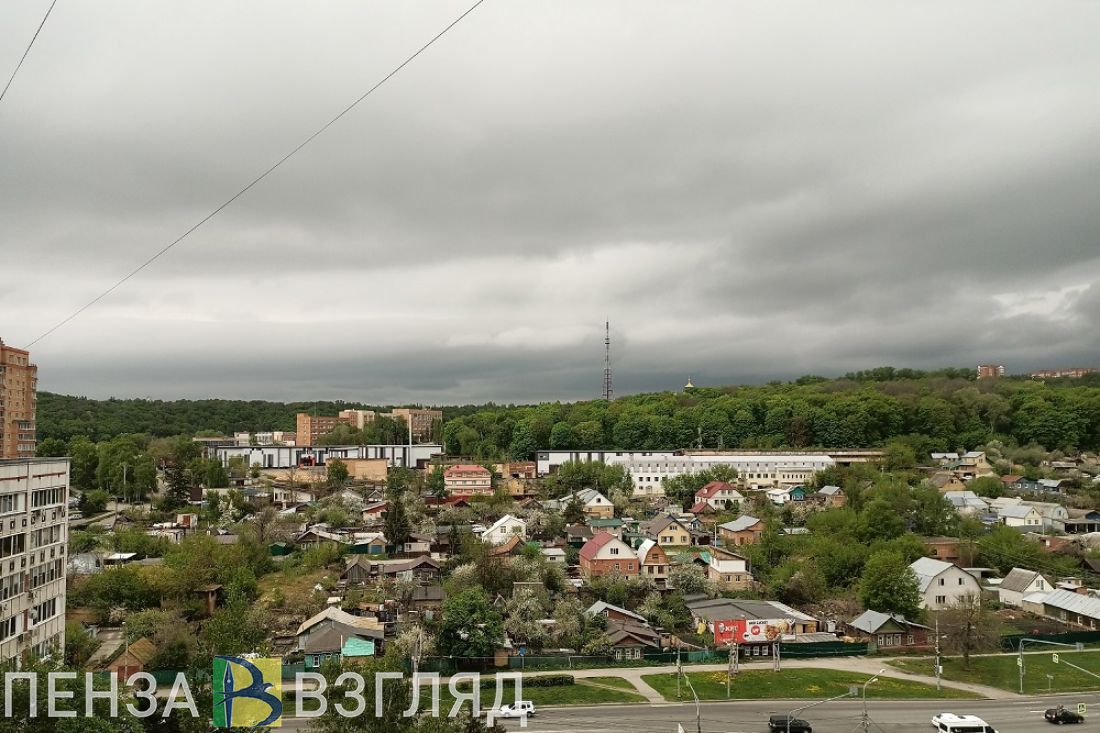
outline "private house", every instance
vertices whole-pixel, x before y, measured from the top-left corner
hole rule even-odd
[[[518,535],[512,535],[500,544],[492,546],[487,553],[491,557],[500,557],[517,555],[521,553],[525,543],[523,539]]]
[[[968,566],[972,564],[977,553],[976,543],[972,541],[963,541],[958,538],[942,536],[943,537],[922,537],[921,540],[927,548],[926,552],[927,556],[941,561]]]
[[[156,648],[152,641],[147,638],[143,638],[127,646],[121,654],[102,669],[103,671],[115,673],[119,679],[124,680],[135,674],[144,672],[146,667],[156,654]]]
[[[707,576],[723,591],[737,591],[746,590],[751,587],[753,579],[749,571],[748,560],[742,556],[721,548],[713,547],[707,551],[708,559]]]
[[[945,493],[959,491],[966,491],[966,483],[960,475],[954,472],[949,472],[941,471],[933,474],[930,479],[931,483],[939,490]]]
[[[446,593],[442,587],[437,585],[419,586],[414,588],[408,609],[421,613],[426,619],[431,620],[441,609],[446,597]]]
[[[825,508],[839,508],[846,505],[846,495],[841,487],[829,485],[822,488],[809,497],[813,502]]]
[[[378,561],[376,567],[380,575],[387,578],[408,581],[414,581],[424,584],[434,584],[439,582],[441,578],[441,565],[429,556],[420,556],[411,559]]]
[[[489,496],[493,496],[492,476],[491,472],[483,466],[470,464],[459,464],[447,468],[444,472],[444,485],[446,493],[453,497]]]
[[[845,625],[845,633],[857,641],[874,643],[880,650],[901,647],[926,647],[929,643],[929,628],[906,620],[903,616],[893,615],[869,610]]]
[[[1032,506],[1022,505],[1006,506],[997,509],[998,522],[1006,526],[1029,531],[1041,532],[1043,527],[1043,518],[1039,511]]]
[[[1095,532],[1100,532],[1100,511],[1089,509],[1067,509],[1068,517],[1062,521],[1060,527],[1056,522],[1055,529],[1069,534],[1083,534]]]
[[[639,574],[638,559],[634,552],[627,544],[606,532],[600,532],[583,545],[579,553],[579,561],[581,574],[590,578],[612,573],[619,573],[626,576],[635,576]]]
[[[641,573],[644,577],[651,578],[661,583],[667,581],[670,566],[668,557],[664,549],[655,541],[647,538],[638,548],[638,555]]]
[[[541,549],[541,554],[546,558],[547,563],[565,566],[567,557],[565,550],[559,547],[549,547]]]
[[[585,525],[568,525],[565,529],[565,533],[567,544],[574,547],[579,548],[585,543],[593,538],[594,534],[593,530],[589,527]]]
[[[1022,608],[1024,597],[1034,593],[1047,592],[1053,589],[1051,583],[1038,572],[1020,568],[1013,568],[997,587],[998,598],[1001,604],[1007,606],[1015,608]]]
[[[911,563],[910,568],[917,577],[919,590],[922,598],[921,607],[933,610],[942,610],[954,607],[962,600],[969,596],[981,598],[981,586],[973,575],[950,563],[931,558],[921,558]]]
[[[348,555],[345,559],[346,566],[341,575],[340,579],[344,581],[349,585],[365,585],[376,579],[377,574],[373,569],[373,564],[367,555]]]
[[[296,649],[304,654],[306,669],[315,669],[328,659],[342,656],[346,643],[351,639],[357,639],[363,642],[373,642],[373,651],[377,652],[384,638],[384,631],[382,623],[376,619],[352,615],[334,606],[330,606],[300,625],[295,635]],[[356,647],[355,653],[360,654],[365,650]]]
[[[1057,530],[1064,525],[1069,516],[1067,509],[1060,504],[1052,502],[1025,501],[1020,503],[1023,506],[1029,506],[1037,510],[1041,516],[1043,531],[1048,532]]]
[[[719,537],[727,547],[748,545],[758,542],[764,530],[764,521],[751,516],[744,515],[736,519],[718,526]]]
[[[366,524],[374,524],[382,521],[388,504],[388,501],[373,501],[365,504],[361,511],[361,520]]]
[[[500,545],[512,538],[516,537],[522,540],[526,540],[526,521],[507,513],[490,526],[482,535],[482,540],[493,545]]]
[[[957,470],[961,471],[966,478],[974,478],[994,475],[994,471],[992,466],[988,461],[985,453],[980,451],[969,451],[961,456],[958,461]]]
[[[297,536],[295,539],[295,544],[301,547],[307,547],[328,544],[338,545],[349,544],[351,540],[346,534],[335,533],[319,527],[311,527]]]
[[[744,500],[743,495],[732,485],[726,482],[718,481],[711,481],[695,493],[695,506],[693,506],[693,513],[697,513],[694,508],[702,504],[717,510],[736,509]]]
[[[574,500],[580,503],[584,515],[589,518],[602,519],[608,519],[614,517],[614,505],[608,498],[595,489],[588,488],[565,496],[556,502],[558,509],[563,509]]]
[[[1061,493],[1064,482],[1064,479],[1039,479],[1037,483],[1038,485],[1036,490],[1039,492],[1054,493]]]
[[[611,534],[622,540],[625,526],[623,519],[612,517],[607,518],[588,518],[587,525],[591,530],[593,534],[603,531]]]
[[[609,622],[615,621],[620,622],[634,623],[643,625],[647,624],[646,619],[641,615],[615,605],[602,601],[597,601],[584,611],[585,615],[590,618],[599,615],[605,616]]]
[[[957,491],[953,490],[944,492],[944,498],[951,503],[957,513],[961,516],[975,516],[979,517],[984,516],[989,513],[990,509],[989,503],[974,492],[969,490],[965,490]]]
[[[674,517],[666,515],[652,519],[641,526],[641,530],[644,535],[654,540],[660,547],[674,547],[689,546],[691,542],[691,529]]]
[[[1037,597],[1033,599],[1029,595],[1028,600],[1042,606],[1042,615],[1076,626],[1091,630],[1095,630],[1100,627],[1100,598],[1074,592],[1069,590],[1059,589],[1049,593],[1044,597]]]
[[[616,660],[637,660],[644,659],[648,651],[656,652],[661,650],[660,635],[657,631],[645,624],[639,624],[627,621],[609,621],[605,633],[611,641],[612,654]]]
[[[379,532],[372,532],[368,533],[357,533],[352,536],[351,554],[364,555],[385,554],[387,546],[387,541],[384,535]]]

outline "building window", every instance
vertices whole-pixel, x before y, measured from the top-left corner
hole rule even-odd
[[[938,605],[946,605],[946,596],[936,596],[935,599],[935,603]]]

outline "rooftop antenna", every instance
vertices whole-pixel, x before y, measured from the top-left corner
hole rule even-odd
[[[605,364],[603,380],[603,399],[607,401],[611,401],[613,395],[612,376],[610,361],[610,347],[609,320],[605,322]]]

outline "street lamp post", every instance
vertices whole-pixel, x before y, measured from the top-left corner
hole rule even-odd
[[[785,733],[790,733],[790,727],[795,715],[807,709],[812,708],[830,702],[845,698],[852,697],[855,695],[855,688],[851,688],[847,693],[823,700],[818,701],[795,709],[787,713],[787,723],[785,729]]]
[[[881,668],[876,674],[865,682],[862,686],[862,702],[863,706],[861,724],[862,733],[868,733],[869,729],[869,719],[866,694],[868,685],[877,680],[886,670]]]

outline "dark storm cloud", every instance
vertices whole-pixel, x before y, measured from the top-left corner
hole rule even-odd
[[[308,148],[165,257],[35,349],[43,388],[93,395],[228,396],[444,402],[590,397],[600,390],[603,317],[611,317],[618,391],[678,388],[689,375],[698,384],[840,372],[888,363],[918,367],[1003,362],[1012,370],[1100,362],[1088,330],[1100,314],[1100,214],[1094,200],[1100,165],[1096,5],[978,2],[942,7],[874,0],[834,3],[546,3],[491,1]],[[335,2],[316,7],[270,2],[149,4],[118,0],[58,7],[0,110],[1,337],[25,344],[180,234],[353,99],[465,8],[451,1],[401,4]],[[18,0],[0,6],[0,67],[17,58],[44,8]]]

